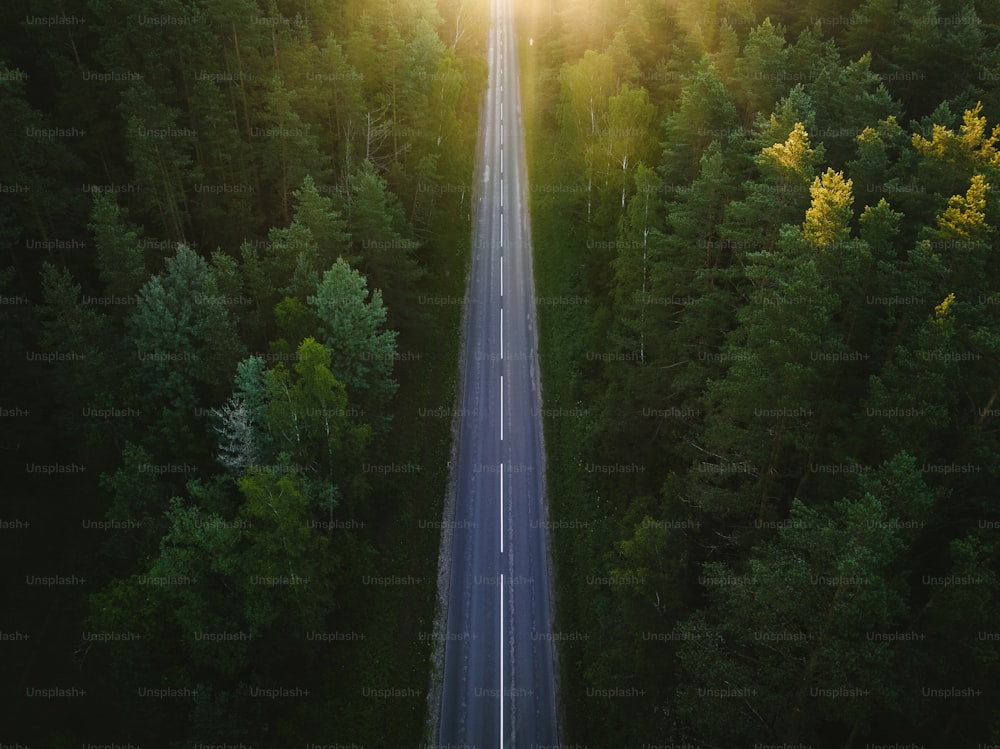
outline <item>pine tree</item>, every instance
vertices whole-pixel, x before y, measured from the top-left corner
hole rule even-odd
[[[349,180],[349,201],[344,210],[350,235],[353,254],[344,259],[358,267],[372,286],[381,289],[386,299],[394,327],[412,326],[419,317],[416,301],[417,282],[425,275],[417,260],[419,243],[414,237],[399,200],[389,188],[386,180],[375,171],[371,164],[366,162]]]
[[[220,423],[215,428],[220,437],[218,460],[225,468],[238,476],[243,474],[250,466],[258,464],[260,453],[256,440],[255,424],[244,401],[239,396],[234,396],[219,409],[213,409],[212,413]]]
[[[352,401],[358,403],[369,416],[368,421],[380,430],[387,415],[386,405],[398,387],[392,375],[396,351],[395,347],[396,331],[383,329],[387,316],[380,290],[376,289],[369,294],[365,278],[340,258],[323,276],[315,294],[307,299],[325,328],[324,344],[332,354],[332,370],[335,377],[345,385]]]
[[[97,254],[96,262],[105,291],[109,296],[126,298],[136,294],[148,277],[145,259],[140,243],[142,230],[129,224],[127,211],[119,206],[113,196],[93,191],[94,202],[89,227],[95,238]]]
[[[659,170],[665,184],[673,188],[686,186],[697,176],[700,160],[709,144],[716,139],[724,140],[742,136],[743,132],[734,99],[708,57],[704,57],[682,89],[676,111],[665,116],[663,124],[665,139]]]
[[[718,745],[744,745],[755,742],[799,742],[817,744],[833,730],[842,738],[904,702],[903,686],[895,676],[893,644],[870,638],[868,633],[892,631],[905,617],[907,592],[902,531],[879,497],[866,492],[859,500],[840,500],[829,509],[812,509],[796,498],[787,523],[781,525],[775,538],[757,545],[746,565],[735,568],[718,562],[704,565],[699,581],[709,590],[709,605],[682,624],[679,656],[683,680],[677,702],[680,715],[695,728],[698,740]]]
[[[120,108],[127,124],[126,137],[127,154],[147,202],[145,208],[154,213],[161,229],[171,239],[178,242],[186,242],[191,230],[187,201],[187,186],[199,182],[201,173],[193,166],[189,151],[183,147],[184,138],[159,136],[164,131],[183,132],[180,112],[174,107],[161,102],[157,93],[143,78],[129,81],[127,89],[123,93]]]
[[[816,246],[821,251],[835,249],[848,238],[850,230],[850,223],[853,217],[852,206],[854,199],[852,193],[853,181],[844,177],[843,173],[828,168],[823,175],[815,179],[810,189],[812,203],[806,212],[802,232],[805,239]]]
[[[220,298],[218,283],[208,264],[192,250],[180,244],[174,257],[167,259],[164,272],[150,278],[139,292],[137,305],[127,321],[127,328],[132,349],[139,362],[132,371],[132,390],[152,412],[164,405],[190,412],[199,401],[198,388],[208,386],[210,392],[218,392],[220,381],[227,381],[242,353],[242,344],[236,335],[235,326],[224,299]]]
[[[779,99],[790,87],[788,83],[788,52],[784,36],[785,30],[783,26],[774,24],[766,17],[762,24],[751,30],[736,66],[738,99],[743,108],[744,119],[750,119],[757,113],[766,113],[771,111]]]

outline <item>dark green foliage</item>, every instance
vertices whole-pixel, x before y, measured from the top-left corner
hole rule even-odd
[[[571,189],[532,192],[539,295],[584,300],[538,309],[547,408],[572,415],[546,417],[552,520],[576,523],[554,533],[560,630],[582,635],[560,646],[564,742],[598,747],[808,745],[824,749],[870,745],[977,746],[997,743],[998,541],[1000,298],[996,227],[1000,216],[1000,9],[979,0],[595,0],[520,4],[524,104],[533,183]],[[32,746],[78,746],[82,737],[140,745],[345,743],[408,747],[420,742],[421,718],[358,696],[363,685],[426,685],[427,646],[415,637],[432,610],[432,585],[380,594],[360,584],[361,575],[432,568],[437,541],[413,540],[410,524],[439,507],[448,433],[414,418],[410,404],[448,407],[457,312],[418,305],[424,290],[460,294],[489,13],[485,1],[91,0],[74,9],[58,0],[15,0],[1,8],[0,318],[4,331],[4,408],[24,406],[30,417],[0,415],[2,457],[12,465],[12,507],[71,525],[99,517],[128,530],[65,535],[51,562],[85,569],[90,584],[15,608],[0,630],[37,622],[46,655],[14,656],[19,674],[39,658],[47,683],[85,682],[92,699],[60,722],[24,710]],[[425,459],[428,470],[413,486],[366,475],[364,461]],[[87,464],[85,475],[45,486],[20,474],[26,461]],[[303,704],[250,698],[249,687],[300,684],[323,698]],[[308,642],[309,631],[363,631],[369,639],[354,649]],[[192,689],[192,699],[140,700],[137,686]],[[80,642],[80,629],[141,634],[136,642]],[[11,560],[39,553],[26,533],[12,541]],[[632,687],[636,698],[603,700],[587,690]],[[417,365],[396,366],[399,348],[428,353]],[[69,14],[84,22],[35,24],[26,18]],[[974,696],[945,699],[924,690],[968,688]],[[202,632],[246,632],[248,639],[205,640]],[[258,577],[286,577],[296,584],[259,585]],[[628,473],[604,474],[593,465],[630,466]]]
[[[539,292],[586,295],[585,313],[539,310],[545,392],[581,417],[546,421],[552,513],[557,521],[583,523],[586,531],[555,535],[560,627],[587,634],[560,652],[568,742],[601,746],[685,745],[709,747],[804,745],[827,748],[885,744],[972,745],[993,739],[997,638],[983,621],[996,607],[995,415],[998,391],[995,245],[998,119],[995,9],[972,1],[821,0],[800,3],[686,0],[669,5],[668,17],[647,30],[655,53],[621,44],[632,31],[627,4],[615,2],[609,29],[574,12],[568,0],[529,16],[529,33],[556,37],[523,57],[538,80],[555,81],[555,97],[539,82],[529,118],[532,179],[582,188],[534,199]],[[634,193],[604,177],[595,127],[625,85],[643,87],[657,112],[651,124],[662,144],[633,174]],[[927,690],[962,684],[972,697],[944,699]],[[595,697],[610,687],[637,689],[628,700]],[[617,476],[589,469],[606,464],[630,468]],[[585,586],[582,575],[618,581]],[[546,158],[555,148],[569,148],[564,159]]]
[[[15,0],[0,8],[0,318],[5,359],[0,416],[0,457],[13,482],[4,518],[30,517],[40,534],[16,532],[9,540],[11,580],[41,570],[75,571],[88,583],[15,598],[0,629],[30,631],[41,649],[22,648],[12,670],[27,682],[87,687],[86,705],[45,714],[15,695],[5,715],[10,742],[55,747],[91,740],[140,746],[251,745],[267,748],[336,739],[359,745],[411,746],[421,740],[423,716],[411,710],[390,724],[360,688],[379,683],[426,689],[430,644],[416,636],[434,614],[433,582],[400,591],[377,591],[362,583],[364,575],[398,573],[432,581],[440,537],[411,528],[440,517],[449,433],[445,420],[418,419],[415,402],[432,410],[451,406],[459,317],[453,309],[418,306],[419,294],[459,295],[467,261],[470,192],[451,188],[470,184],[485,68],[487,3],[351,1],[348,5],[290,0]],[[364,469],[375,458],[387,462],[428,461],[427,470],[404,487]],[[307,703],[251,696],[250,688],[297,685],[313,691]],[[426,354],[400,373],[395,366],[398,335]],[[307,639],[311,631],[359,633],[361,642],[331,645]],[[141,699],[141,687],[190,689],[191,699]],[[25,464],[80,466],[73,476],[28,475]],[[86,639],[87,630],[136,634],[130,641]],[[243,632],[251,639],[215,640],[201,633]],[[308,582],[260,584],[255,577],[293,577]]]

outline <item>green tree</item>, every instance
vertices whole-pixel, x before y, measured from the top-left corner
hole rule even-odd
[[[884,75],[893,73],[898,80],[892,87],[896,96],[909,103],[910,110],[919,115],[932,111],[940,102],[966,89],[977,73],[975,61],[989,54],[984,48],[984,26],[974,0],[947,0],[941,3],[930,0],[869,0],[856,10],[852,23],[845,33],[845,46],[853,56],[872,52],[874,69]]]
[[[308,228],[317,247],[318,253],[316,260],[319,268],[329,267],[337,258],[346,253],[350,246],[350,235],[347,231],[347,220],[335,209],[333,199],[320,194],[318,187],[312,177],[308,175],[303,179],[301,186],[292,194],[296,200],[295,213],[293,222]]]
[[[291,371],[281,362],[265,373],[264,380],[267,391],[268,403],[263,417],[281,452],[285,453],[306,473],[317,473],[330,483],[340,485],[342,492],[352,498],[359,497],[364,488],[358,465],[363,455],[368,436],[368,427],[356,424],[350,417],[347,391],[331,370],[329,352],[312,338],[306,338],[298,347],[296,360]]]
[[[320,151],[317,137],[295,109],[296,92],[287,88],[279,76],[273,76],[265,83],[263,109],[256,115],[251,133],[257,142],[255,150],[262,179],[262,188],[267,196],[275,195],[277,199],[274,203],[265,203],[268,215],[275,215],[284,223],[291,221],[293,210],[292,200],[296,185],[301,185],[309,175],[315,175],[325,182],[329,173],[329,157]]]
[[[790,88],[787,62],[788,56],[783,26],[774,24],[766,17],[762,24],[751,30],[736,65],[738,99],[747,118],[771,111],[781,96]]]
[[[665,184],[669,187],[687,186],[697,176],[701,158],[709,144],[716,139],[722,140],[741,135],[743,131],[733,97],[709,59],[705,57],[690,75],[681,92],[676,111],[666,115],[663,122],[664,148],[659,168]]]
[[[68,269],[44,261],[41,273],[42,300],[36,311],[38,324],[37,341],[43,352],[56,358],[48,372],[35,370],[38,377],[51,385],[50,399],[52,424],[61,430],[98,446],[110,443],[120,450],[122,434],[102,420],[94,420],[82,429],[79,417],[83,409],[121,408],[122,403],[118,391],[120,379],[127,368],[123,361],[123,349],[119,342],[115,324],[109,315],[86,303],[81,288]]]
[[[183,138],[163,137],[160,133],[172,131],[182,132],[181,115],[177,108],[163,103],[155,89],[142,78],[130,81],[122,96],[120,108],[127,124],[125,146],[146,203],[147,210],[153,213],[162,229],[170,239],[179,242],[189,241],[190,225],[186,186],[199,181],[201,174],[194,168],[189,152],[182,146]]]
[[[366,163],[348,179],[348,200],[345,210],[353,251],[352,257],[344,258],[364,273],[371,285],[383,290],[394,327],[403,327],[408,319],[420,318],[416,303],[417,282],[425,275],[417,260],[417,249],[420,243],[414,239],[412,228],[407,221],[401,204],[382,176],[378,174],[371,163]]]
[[[148,450],[137,444],[126,442],[121,454],[121,465],[113,471],[102,474],[100,481],[101,487],[110,497],[110,503],[106,515],[107,519],[123,523],[136,523],[136,527],[132,532],[111,534],[114,543],[120,545],[109,550],[116,556],[126,557],[134,564],[154,554],[168,527],[164,513],[168,506],[169,489],[151,469],[155,464],[153,456]]]
[[[315,294],[307,300],[324,325],[324,344],[332,355],[332,371],[335,377],[345,385],[352,401],[362,407],[372,425],[379,431],[387,425],[386,404],[398,388],[392,374],[396,354],[396,331],[383,329],[387,315],[380,290],[376,289],[369,294],[365,278],[341,258],[323,275]]]
[[[726,214],[725,226],[720,233],[726,239],[750,248],[758,247],[773,251],[779,240],[782,225],[797,224],[809,205],[810,188],[815,176],[815,168],[823,159],[822,145],[814,147],[802,122],[796,122],[787,134],[779,135],[777,141],[763,147],[754,159],[760,175],[744,183],[745,197],[731,205]],[[769,129],[774,132],[773,118]]]
[[[716,357],[729,364],[724,377],[708,382],[704,395],[705,425],[698,456],[690,475],[704,508],[714,513],[731,514],[734,521],[748,523],[751,516],[768,520],[794,490],[795,480],[806,475],[809,457],[819,451],[821,434],[817,428],[827,415],[817,409],[830,404],[821,397],[835,373],[837,358],[844,355],[841,335],[830,319],[840,302],[826,287],[812,259],[800,257],[790,260],[788,251],[797,241],[790,233],[778,253],[748,253],[747,277],[755,286],[749,303],[738,312],[738,325]]]
[[[700,580],[709,591],[709,605],[681,625],[682,641],[679,654],[682,677],[677,703],[682,718],[694,727],[699,740],[722,745],[741,745],[755,741],[820,743],[825,731],[834,730],[845,737],[886,710],[897,709],[904,696],[894,672],[893,644],[867,635],[893,630],[906,614],[905,545],[895,521],[908,519],[889,512],[878,497],[866,493],[858,500],[839,500],[830,510],[813,509],[794,499],[789,519],[773,540],[757,545],[746,565],[735,569],[722,563],[705,564]]]
[[[852,137],[874,122],[901,115],[900,106],[894,101],[882,80],[871,68],[871,55],[865,55],[844,65],[840,60],[835,47],[831,45],[821,63],[811,59],[809,69],[810,75],[806,88],[816,109],[817,132],[830,134],[819,139],[824,143],[827,160],[839,168],[852,152]]]
[[[573,178],[586,180],[587,185],[587,217],[591,216],[595,175],[594,152],[599,136],[600,123],[605,115],[610,97],[617,93],[617,89],[613,58],[607,54],[601,54],[588,50],[580,61],[573,64],[566,63],[560,71],[560,92],[559,107],[560,137],[566,153],[570,154],[570,161],[565,166]]]
[[[135,295],[143,285],[148,277],[145,258],[140,243],[142,234],[141,229],[128,223],[128,211],[120,207],[112,195],[94,191],[92,209],[89,227],[94,236],[97,254],[96,262],[105,291],[111,297],[129,297]]]
[[[995,181],[1000,175],[1000,152],[997,147],[1000,142],[1000,124],[989,131],[986,118],[982,113],[982,103],[977,103],[975,107],[964,112],[961,125],[957,133],[945,125],[935,124],[929,138],[918,132],[912,135],[913,148],[921,155],[920,170],[923,184],[933,187],[934,191],[942,195],[954,195],[968,184],[968,180],[976,174],[982,174],[990,181]]]
[[[139,363],[132,370],[132,388],[137,398],[154,412],[163,404],[181,410],[191,411],[199,401],[198,387],[207,388],[209,393],[217,393],[220,383],[228,379],[242,353],[243,347],[224,299],[220,298],[218,283],[208,263],[185,245],[179,245],[173,258],[167,258],[164,272],[150,278],[139,292],[137,305],[127,322],[130,343]]]
[[[625,83],[616,95],[608,99],[608,110],[604,119],[604,129],[601,135],[607,150],[607,182],[620,188],[620,209],[624,213],[627,193],[630,189],[635,168],[648,161],[652,153],[652,142],[650,129],[656,110],[644,88],[633,88]]]

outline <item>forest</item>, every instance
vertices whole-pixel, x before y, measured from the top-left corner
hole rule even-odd
[[[1000,6],[989,0],[546,0],[516,3],[538,303],[563,744],[602,748],[679,747],[957,748],[1000,745],[1000,504],[1000,259],[993,257],[1000,206]],[[157,747],[417,746],[425,734],[439,543],[456,388],[461,303],[469,262],[473,166],[486,69],[489,2],[477,0],[9,0],[0,7],[0,465],[5,477],[0,508],[2,744],[68,749],[82,744]]]
[[[471,179],[481,96],[486,84],[486,3],[447,0],[316,2],[312,0],[12,0],[0,8],[0,286],[3,359],[0,443],[3,472],[3,701],[2,745],[77,747],[83,744],[145,747],[349,745],[415,746],[424,731],[438,549],[454,389],[460,308],[433,301],[462,293],[468,263]]]
[[[1000,6],[973,0],[637,0],[552,0],[523,9],[522,69],[538,289],[551,304],[539,304],[550,505],[558,602],[556,623],[566,744],[596,747],[985,747],[1000,743],[997,679],[1000,602],[997,478],[1000,467],[1000,263],[994,251],[1000,204],[994,193],[1000,173]]]

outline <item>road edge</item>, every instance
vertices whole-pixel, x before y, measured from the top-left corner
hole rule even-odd
[[[458,478],[458,457],[467,371],[465,352],[471,321],[471,304],[464,303],[459,334],[458,374],[452,411],[451,442],[449,453],[450,465],[443,511],[438,563],[437,590],[431,652],[431,675],[427,699],[427,716],[424,739],[432,746],[440,745],[440,727],[446,648],[448,605],[451,584],[452,560]],[[489,92],[488,81],[479,106],[478,116],[476,160],[474,167],[469,207],[470,217],[468,266],[466,273],[464,302],[471,298],[475,243],[475,217],[482,187],[478,178],[483,172],[483,165],[480,161],[479,143],[484,137],[484,112]]]
[[[527,251],[531,270],[530,276],[532,305],[531,312],[533,322],[531,343],[535,354],[532,366],[532,377],[536,383],[536,425],[540,451],[541,463],[539,468],[541,491],[542,524],[546,559],[546,572],[549,585],[548,595],[549,621],[554,630],[556,623],[558,587],[555,583],[554,553],[551,534],[547,464],[548,458],[543,417],[544,397],[540,358],[540,330],[537,299],[537,281],[535,267],[535,240],[531,218],[533,206],[532,202],[531,175],[528,163],[527,129],[523,112],[524,87],[521,78],[524,49],[520,43],[517,28],[518,15],[515,13],[510,27],[517,56],[518,90],[518,103],[516,115],[521,125],[522,145],[519,156],[521,172],[524,176],[521,185],[521,202],[525,208],[522,217],[522,235],[528,243]],[[559,642],[554,638],[550,638],[555,714],[556,745],[561,747],[565,714],[563,702],[560,698],[561,691]]]

